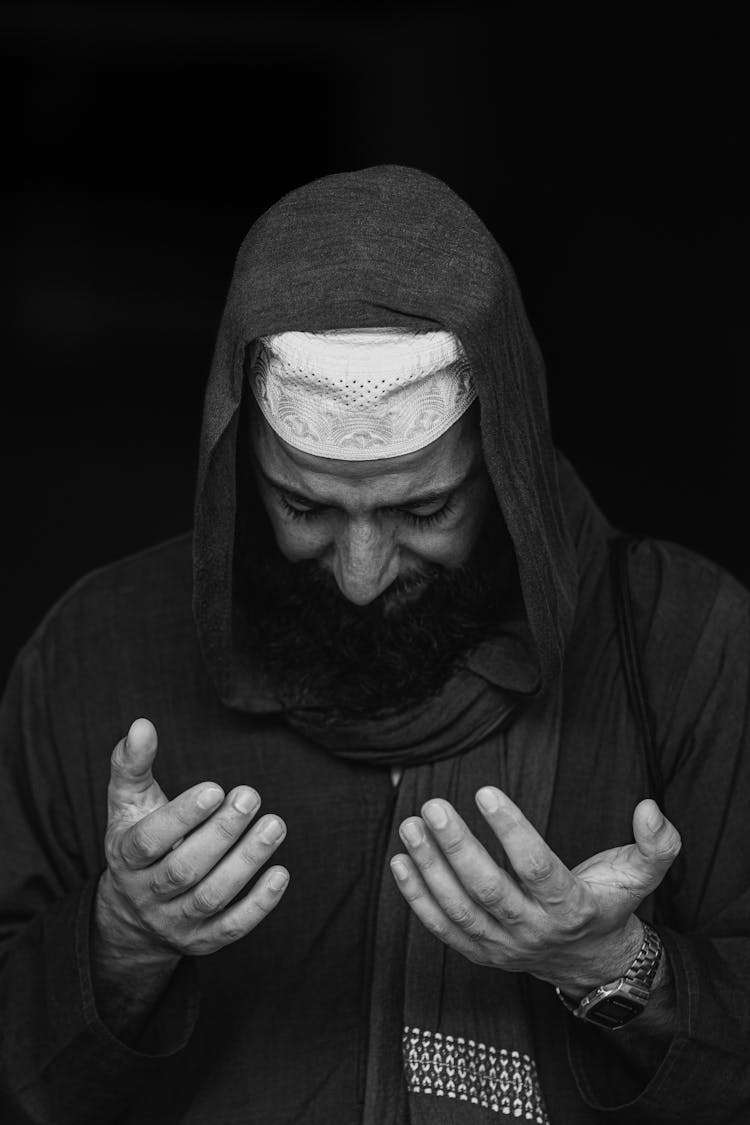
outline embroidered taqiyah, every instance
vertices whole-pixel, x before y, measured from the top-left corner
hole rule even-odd
[[[251,358],[250,384],[265,419],[278,435],[294,447],[315,455],[348,460],[382,459],[409,453],[432,443],[460,418],[477,396],[469,363],[458,338],[449,331],[408,332],[390,327],[312,333],[291,331],[264,337],[257,341]]]

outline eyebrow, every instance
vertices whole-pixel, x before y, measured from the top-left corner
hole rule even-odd
[[[426,491],[415,497],[411,497],[397,505],[389,505],[389,507],[404,508],[421,507],[440,500],[445,500],[463,485],[477,476],[480,470],[480,466],[474,466],[470,471],[456,481],[445,487]],[[299,503],[315,507],[326,507],[329,506],[294,490],[284,483],[276,480],[264,471],[256,459],[255,466],[258,472],[268,484],[282,494]]]

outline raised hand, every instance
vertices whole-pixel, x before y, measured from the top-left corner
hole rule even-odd
[[[290,877],[284,867],[275,866],[266,871],[245,895],[234,901],[283,840],[287,829],[280,818],[270,813],[249,827],[261,803],[257,792],[248,786],[237,786],[226,795],[217,784],[201,782],[169,801],[152,775],[152,766],[157,750],[156,730],[147,719],[138,719],[113,751],[108,795],[109,817],[105,843],[107,866],[98,886],[96,917],[98,943],[117,948],[118,956],[138,958],[185,954],[205,955],[246,935],[277,905]]]
[[[422,807],[423,818],[413,816],[402,823],[399,831],[409,853],[392,857],[391,866],[402,894],[427,929],[471,961],[507,970],[528,972],[571,993],[583,993],[624,973],[640,947],[642,928],[633,911],[658,886],[681,849],[680,835],[651,799],[640,802],[633,815],[634,842],[599,854],[569,871],[504,792],[493,787],[483,787],[476,796],[478,806],[505,853],[516,878],[501,868],[446,800],[432,799]]]

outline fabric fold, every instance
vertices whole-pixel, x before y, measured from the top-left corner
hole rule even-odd
[[[390,857],[403,850],[397,826],[433,796],[444,797],[459,810],[467,825],[500,865],[507,866],[502,850],[473,801],[477,789],[488,784],[500,787],[522,808],[542,835],[548,824],[561,731],[562,687],[557,681],[523,709],[523,722],[511,722],[506,730],[494,732],[466,753],[407,768],[399,785],[378,891],[375,930],[364,1125],[450,1124],[456,1101],[480,1104],[488,1111],[539,1123],[547,1120],[534,1057],[534,1040],[524,976],[473,964],[426,931],[403,900],[388,866]]]

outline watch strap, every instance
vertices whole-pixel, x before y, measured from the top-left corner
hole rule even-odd
[[[623,976],[591,991],[578,1001],[567,996],[557,987],[556,992],[560,1000],[575,1017],[596,1022],[611,1028],[621,1026],[639,1013],[646,1006],[663,951],[663,946],[658,933],[649,923],[641,920],[644,932],[641,946],[633,962]],[[597,1009],[603,1002],[614,1000],[621,1001],[622,1013],[620,1017],[609,1018],[605,1021],[597,1020],[595,1014]]]

